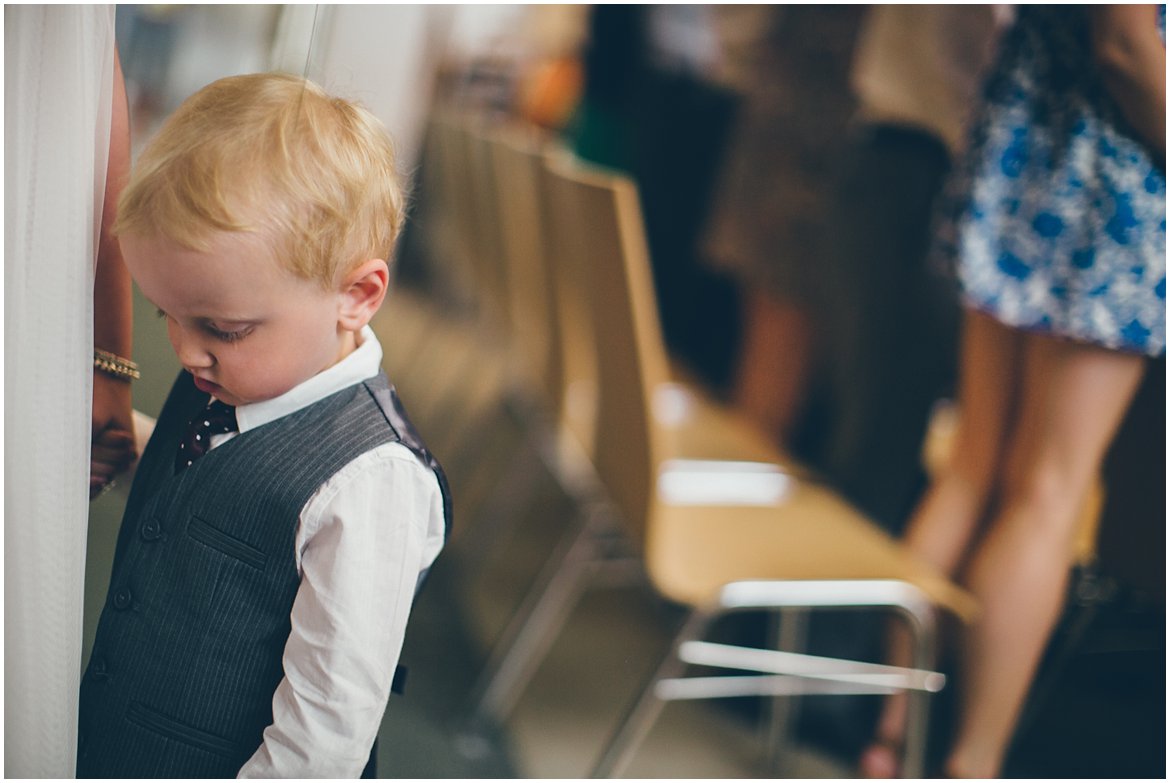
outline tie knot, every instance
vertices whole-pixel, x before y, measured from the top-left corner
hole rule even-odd
[[[219,434],[234,431],[238,428],[236,419],[235,408],[217,400],[212,400],[202,414],[201,424],[215,434]]]
[[[187,433],[176,455],[176,472],[181,471],[210,450],[210,437],[237,431],[238,427],[234,407],[213,399],[190,423]]]

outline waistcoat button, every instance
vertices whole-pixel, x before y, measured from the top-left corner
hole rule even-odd
[[[123,610],[129,608],[132,602],[132,595],[129,588],[122,588],[114,595],[113,602],[114,609]]]
[[[90,666],[90,673],[92,678],[96,681],[103,682],[108,680],[110,676],[107,663],[104,657],[97,656],[92,659]]]
[[[160,523],[156,519],[151,519],[142,524],[140,531],[140,535],[143,540],[150,542],[158,540],[162,534]]]

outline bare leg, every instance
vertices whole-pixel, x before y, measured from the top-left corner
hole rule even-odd
[[[1015,417],[1022,370],[1023,340],[1020,334],[979,313],[968,311],[965,315],[958,407],[959,420],[954,444],[946,466],[927,491],[911,519],[905,534],[906,545],[920,557],[952,577],[956,574],[987,512],[995,487],[997,469],[1003,458],[1012,421]]]
[[[746,317],[744,341],[735,383],[735,404],[781,443],[787,446],[794,422],[801,411],[808,388],[812,357],[812,334],[808,318],[804,310],[795,304],[781,302],[764,293],[754,291],[747,294],[745,303]]]
[[[1038,336],[1027,337],[1022,403],[1000,479],[1000,509],[974,555],[965,582],[982,604],[981,618],[966,631],[961,672],[961,704],[959,730],[945,770],[954,777],[997,777],[1022,705],[1039,660],[1061,609],[1080,510],[1145,369],[1142,358]]]
[[[961,347],[958,404],[959,423],[948,463],[926,492],[908,526],[905,539],[911,551],[953,577],[977,533],[992,494],[996,470],[1005,449],[1007,427],[1014,414],[1014,400],[1019,383],[1023,341],[1020,334],[977,312],[965,311]],[[906,729],[906,696],[899,694],[886,698],[876,731],[879,742],[867,749],[861,757],[861,773],[867,777],[897,777],[899,761],[897,750]],[[910,661],[909,639],[899,624],[890,628],[887,656],[890,662],[905,665]]]

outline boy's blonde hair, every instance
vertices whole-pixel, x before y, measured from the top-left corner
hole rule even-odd
[[[142,153],[118,204],[117,233],[163,237],[191,250],[206,250],[214,233],[228,231],[261,231],[276,258],[293,273],[329,288],[339,283],[346,272],[371,257],[389,260],[402,219],[403,198],[395,169],[393,144],[381,123],[361,106],[326,94],[320,87],[298,76],[270,73],[228,77],[208,85],[184,101]]]

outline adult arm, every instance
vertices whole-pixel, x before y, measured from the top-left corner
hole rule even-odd
[[[291,613],[291,632],[283,655],[284,675],[273,697],[273,723],[264,730],[263,744],[238,773],[241,778],[302,777],[357,778],[364,768],[383,716],[403,641],[419,573],[431,563],[442,544],[442,499],[435,476],[399,444],[388,444],[357,458],[327,482],[304,507],[297,536],[301,582]]]
[[[130,167],[130,141],[127,99],[120,62],[115,51],[113,95],[109,154],[94,285],[94,346],[125,358],[131,358],[132,336],[131,281],[117,241],[110,231],[116,216],[117,200],[126,182]],[[94,371],[91,430],[92,444],[90,492],[91,498],[135,457],[130,381]]]
[[[1165,47],[1157,26],[1157,7],[1152,5],[1105,5],[1090,7],[1091,33],[1094,58],[1100,69],[1105,86],[1134,130],[1155,155],[1158,162],[1165,168],[1166,66]]]

